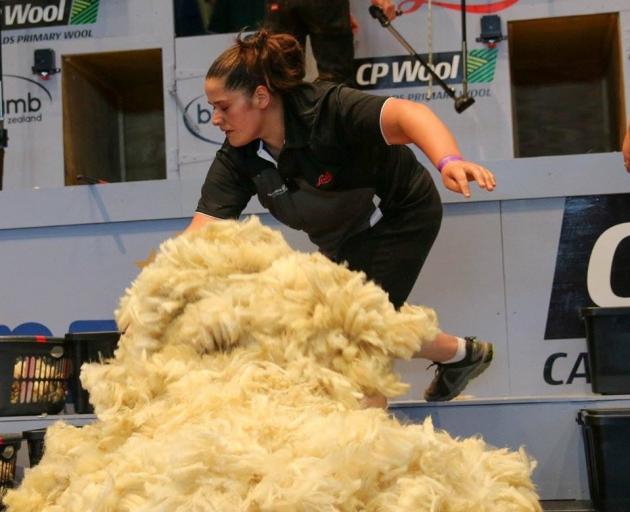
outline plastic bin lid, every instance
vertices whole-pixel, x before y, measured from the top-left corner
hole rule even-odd
[[[0,336],[0,343],[5,342],[26,342],[31,343],[35,342],[40,343],[63,343],[65,342],[64,338],[60,338],[44,336]]]
[[[66,340],[74,341],[78,340],[93,341],[107,340],[118,339],[121,334],[119,331],[98,331],[94,332],[84,332],[68,333],[64,336]]]
[[[8,433],[6,434],[0,434],[0,446],[3,445],[17,442],[22,440],[22,436],[21,434],[13,433]]]
[[[620,408],[618,409],[583,409],[579,410],[577,420],[581,425],[617,425],[621,424],[630,426],[630,408]]]
[[[621,315],[630,315],[630,307],[586,307],[581,309],[582,317],[593,316]]]
[[[43,439],[45,436],[47,429],[48,428],[41,428],[37,429],[34,429],[22,432],[24,439],[31,440],[36,440]]]

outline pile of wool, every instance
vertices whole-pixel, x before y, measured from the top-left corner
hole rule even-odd
[[[278,233],[262,226],[256,218],[240,223],[229,221],[212,222],[207,228],[164,242],[154,263],[144,269],[122,299],[116,315],[120,330],[125,330],[114,358],[102,364],[84,365],[81,378],[93,401],[98,421],[80,429],[58,422],[47,431],[45,455],[39,465],[28,471],[20,488],[7,494],[8,512],[155,512],[260,511],[499,512],[540,510],[530,477],[534,463],[523,453],[488,447],[480,438],[452,439],[447,433],[434,431],[431,422],[404,425],[381,409],[360,407],[363,396],[380,393],[391,398],[407,388],[392,371],[392,358],[409,358],[426,341],[432,340],[438,331],[435,315],[431,309],[407,306],[396,312],[383,291],[362,276],[319,255],[293,252]]]

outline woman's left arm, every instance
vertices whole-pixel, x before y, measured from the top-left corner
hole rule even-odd
[[[462,194],[466,197],[470,197],[469,181],[476,181],[481,188],[491,191],[495,188],[496,183],[494,175],[487,169],[475,163],[462,159],[456,142],[451,132],[441,120],[426,106],[411,101],[394,98],[390,98],[383,106],[381,114],[381,128],[386,141],[390,144],[406,144],[413,143],[422,151],[440,171],[445,187],[454,192]]]

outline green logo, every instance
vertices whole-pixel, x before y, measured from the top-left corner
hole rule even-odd
[[[467,70],[468,79],[470,83],[486,83],[491,82],[494,78],[498,49],[494,48],[495,49],[476,49],[469,51],[468,57]]]
[[[70,24],[72,25],[91,24],[96,22],[98,14],[99,0],[74,0],[72,6],[70,20]]]

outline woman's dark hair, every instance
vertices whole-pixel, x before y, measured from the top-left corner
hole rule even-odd
[[[225,87],[230,90],[243,89],[251,95],[258,85],[265,85],[273,93],[285,93],[302,83],[305,75],[304,53],[298,41],[289,34],[273,34],[265,30],[261,30],[244,38],[239,34],[234,45],[223,52],[212,64],[206,75],[206,79],[213,78],[225,79]]]

